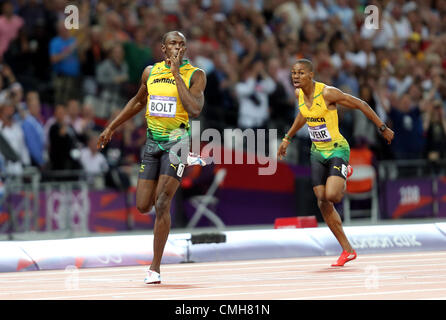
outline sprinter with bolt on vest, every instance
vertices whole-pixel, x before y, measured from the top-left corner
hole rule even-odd
[[[153,259],[144,282],[148,284],[161,284],[160,268],[161,260],[170,229],[171,223],[170,211],[171,201],[180,183],[185,164],[201,164],[201,157],[193,157],[187,152],[180,151],[190,149],[190,133],[189,116],[196,117],[201,113],[204,103],[204,92],[206,84],[206,76],[204,71],[191,65],[188,61],[183,59],[186,48],[186,38],[181,32],[172,31],[165,34],[162,39],[161,48],[165,56],[165,60],[147,68],[143,71],[141,84],[137,93],[127,104],[117,117],[108,125],[100,136],[97,148],[103,148],[111,139],[113,132],[123,123],[146,107],[147,131],[147,139],[143,157],[140,168],[136,192],[136,207],[142,213],[148,213],[154,205],[156,213],[154,228]],[[176,152],[172,151],[173,145],[184,144],[185,147],[175,148]]]

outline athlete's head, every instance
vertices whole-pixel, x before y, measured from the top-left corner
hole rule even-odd
[[[300,88],[305,86],[309,83],[313,81],[313,75],[314,77],[313,69],[313,65],[311,61],[307,59],[300,59],[296,61],[296,62],[293,66],[291,72],[292,81],[295,88]]]
[[[166,57],[169,58],[175,56],[180,52],[180,61],[181,61],[187,48],[186,45],[186,39],[184,35],[180,32],[178,31],[170,31],[163,35],[162,39],[161,48]],[[182,49],[181,53],[180,49]]]

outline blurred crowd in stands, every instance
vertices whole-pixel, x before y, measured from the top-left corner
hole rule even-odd
[[[253,128],[278,129],[280,139],[291,125],[297,112],[296,102],[289,71],[297,58],[307,58],[313,60],[316,79],[365,100],[395,132],[394,142],[389,146],[382,140],[373,124],[359,111],[339,107],[340,130],[353,147],[366,146],[373,151],[377,159],[437,159],[446,157],[446,0],[387,1],[365,0],[188,0],[10,0],[1,2],[0,27],[0,142],[3,151],[0,155],[0,165],[4,172],[20,172],[25,166],[35,166],[43,170],[84,169],[91,173],[104,172],[115,166],[131,166],[139,161],[141,149],[145,142],[146,128],[143,112],[117,130],[109,146],[102,153],[96,150],[97,136],[137,90],[142,72],[146,66],[164,59],[160,45],[162,36],[166,31],[179,30],[187,37],[187,57],[192,64],[205,70],[208,80],[205,95],[205,106],[200,118],[202,128]],[[309,141],[307,130],[301,130],[293,141],[299,155],[295,162],[308,165]],[[79,10],[79,28],[70,30],[65,27],[67,5],[75,5]],[[366,28],[366,5],[376,5],[379,10],[379,29]]]

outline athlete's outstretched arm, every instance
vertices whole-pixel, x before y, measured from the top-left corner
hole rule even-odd
[[[390,144],[394,136],[394,132],[389,128],[385,124],[378,116],[375,112],[366,102],[351,95],[343,92],[335,87],[326,86],[323,91],[323,96],[329,109],[336,108],[337,103],[349,108],[358,109],[363,112],[366,117],[373,122],[378,129],[384,126],[385,128],[383,131],[379,130],[382,135],[386,140]]]
[[[293,124],[287,133],[287,136],[291,138],[305,125],[306,121],[306,119],[302,116],[303,115],[299,112],[294,121]]]
[[[306,121],[306,119],[302,116],[303,115],[299,112],[294,121],[292,126],[287,133],[285,137],[280,145],[278,151],[277,156],[281,161],[284,156],[286,156],[286,150],[289,145],[291,141],[291,138],[305,125]]]
[[[183,106],[190,116],[194,118],[199,116],[201,112],[204,105],[204,92],[206,85],[207,80],[206,77],[205,72],[201,69],[196,70],[192,76],[191,80],[191,84],[189,90],[180,75],[179,70],[180,63],[179,59],[182,55],[185,49],[181,48],[178,53],[176,57],[171,57],[166,60],[170,60],[171,66],[171,71],[174,77],[178,92],[180,98]]]
[[[138,113],[146,106],[148,93],[146,83],[150,74],[152,66],[148,66],[144,71],[141,78],[141,82],[140,87],[138,91],[135,96],[131,98],[115,119],[110,123],[106,127],[99,137],[97,148],[104,148],[106,144],[110,141],[113,134],[116,129],[123,123]]]

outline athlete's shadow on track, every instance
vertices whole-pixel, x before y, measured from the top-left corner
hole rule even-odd
[[[354,267],[345,266],[343,267],[327,267],[322,269],[311,271],[311,273],[330,273],[349,272],[364,272],[364,270],[360,268]]]
[[[201,288],[203,287],[190,285],[178,284],[157,284],[153,285],[153,284],[151,285],[143,285],[142,287],[150,289],[176,289],[180,290],[185,289],[192,289]]]

